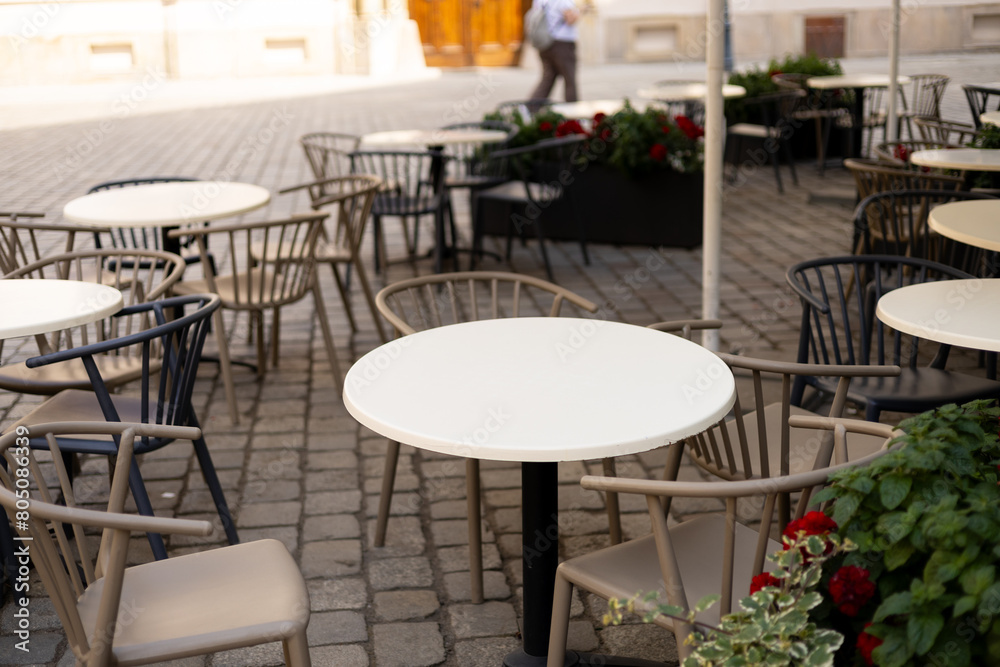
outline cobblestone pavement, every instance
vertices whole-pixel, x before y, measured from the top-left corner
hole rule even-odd
[[[309,636],[314,664],[345,666],[497,665],[504,654],[518,644],[520,573],[519,467],[483,461],[486,604],[469,604],[463,468],[447,458],[403,447],[386,547],[374,548],[371,542],[386,440],[359,426],[346,412],[333,380],[311,308],[306,300],[283,313],[280,364],[261,382],[246,369],[235,370],[241,424],[231,426],[216,366],[203,364],[196,392],[197,409],[243,540],[276,537],[296,556],[309,583],[313,611]],[[218,90],[210,107],[156,111],[156,90],[149,91],[147,109],[134,87],[107,94],[105,119],[31,127],[24,105],[0,107],[20,129],[0,132],[0,169],[5,176],[1,209],[44,211],[52,222],[60,220],[62,205],[99,181],[146,175],[179,175],[249,181],[276,190],[308,180],[307,166],[295,140],[307,131],[330,130],[361,133],[473,120],[502,100],[523,97],[537,75],[532,70],[466,70],[412,83],[285,98],[261,89],[258,101],[220,107]],[[722,273],[722,349],[787,361],[794,358],[800,311],[783,282],[785,268],[800,259],[849,251],[851,206],[832,197],[810,202],[810,191],[851,188],[847,173],[833,168],[821,179],[811,164],[799,164],[800,183],[778,196],[770,169],[750,172],[740,185],[726,187]],[[591,245],[591,265],[583,266],[576,243],[549,244],[557,281],[601,305],[608,316],[637,325],[698,315],[700,305],[701,251]],[[174,444],[145,456],[141,467],[158,512],[168,516],[216,519],[190,447]],[[601,600],[576,596],[570,644],[575,648],[670,660],[676,655],[672,637],[658,628],[634,623],[604,629]],[[581,474],[600,471],[597,461],[561,465],[560,503],[569,511],[559,551],[567,557],[607,544],[602,498],[577,486]],[[4,664],[73,664],[53,609],[37,583],[32,588],[32,653],[12,649],[12,605],[0,608],[0,662]],[[582,72],[582,88],[588,98],[628,95],[648,81],[699,75],[699,66],[633,65],[590,68]],[[939,71],[953,75],[945,115],[964,121],[968,115],[957,82],[997,79],[996,55],[907,59],[903,72]],[[327,269],[320,274],[341,360],[353,360],[377,345],[377,335],[359,294],[353,296],[361,330],[352,337]],[[277,644],[175,662],[182,666],[281,665],[281,648]],[[623,498],[625,532],[633,537],[649,530],[642,498]],[[6,426],[39,402],[39,398],[1,393],[0,426]],[[662,462],[661,451],[622,460],[619,475],[654,476]],[[535,243],[515,247],[510,269],[544,277]],[[307,208],[304,196],[275,196],[269,206],[246,219],[277,217]],[[429,260],[393,265],[379,284],[432,270]],[[210,540],[170,539],[170,553],[179,554],[222,544],[221,529]],[[672,520],[722,507],[716,502],[674,503]],[[2,348],[3,362],[30,356],[34,345],[15,339]],[[104,462],[91,457],[82,473],[100,490],[106,471]],[[231,340],[234,356],[252,357],[254,349],[237,326]],[[844,61],[848,72],[886,67],[884,61]],[[134,538],[133,561],[150,557],[145,538]],[[458,202],[460,230],[468,241],[467,210]],[[115,103],[124,94],[136,107],[123,113]],[[697,478],[694,468],[684,467],[682,478]],[[58,118],[58,98],[46,112]]]

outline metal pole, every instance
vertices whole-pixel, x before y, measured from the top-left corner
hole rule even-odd
[[[724,32],[723,25],[725,0],[709,0],[706,25],[707,37],[706,53],[707,75],[707,88],[705,104],[705,154],[704,177],[703,259],[702,317],[710,319],[718,318],[719,314],[721,247],[721,216],[722,210],[724,123],[722,90],[724,61]],[[702,336],[702,345],[715,352],[719,347],[718,330],[705,330]]]
[[[893,142],[898,140],[898,119],[897,108],[898,86],[899,44],[900,16],[900,0],[892,0],[892,15],[891,28],[888,35],[889,57],[889,80],[886,125],[885,135],[886,141]]]

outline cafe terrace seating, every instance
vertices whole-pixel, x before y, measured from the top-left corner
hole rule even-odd
[[[46,483],[39,485],[30,502],[30,518],[17,529],[30,546],[31,558],[51,599],[78,665],[93,667],[141,665],[280,641],[288,667],[310,667],[306,629],[311,614],[306,586],[296,562],[279,540],[267,539],[179,556],[126,568],[131,533],[143,533],[203,537],[213,532],[212,524],[206,521],[135,515],[125,512],[130,475],[136,470],[133,453],[144,441],[204,443],[199,428],[132,423],[65,422],[33,424],[32,435],[48,444],[63,501],[59,505]],[[78,438],[114,440],[118,447],[107,452],[116,461],[106,511],[77,507],[69,470],[63,465],[58,442]],[[5,469],[0,468],[0,503],[13,517],[22,503],[12,471],[26,468],[36,480],[49,479],[30,449],[15,446],[22,433],[13,429],[0,439]],[[102,531],[96,551],[87,532]]]

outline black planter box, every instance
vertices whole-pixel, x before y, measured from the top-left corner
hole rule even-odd
[[[558,201],[542,213],[541,219],[546,239],[578,241],[582,224],[588,242],[616,245],[634,245],[691,248],[699,246],[702,241],[703,207],[703,173],[681,174],[670,171],[657,172],[633,181],[615,169],[601,165],[590,165],[584,171],[575,173],[567,194],[572,200],[572,205],[565,199]],[[490,205],[484,213],[483,232],[490,235],[506,235],[512,215],[524,215],[523,209]],[[534,230],[530,224],[523,228],[526,236],[535,236]]]

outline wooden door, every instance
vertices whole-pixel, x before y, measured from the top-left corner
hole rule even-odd
[[[489,66],[515,66],[519,59],[523,28],[523,14],[531,0],[409,0],[410,17],[418,23],[427,66],[436,67]]]

